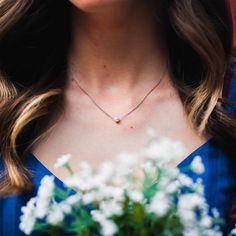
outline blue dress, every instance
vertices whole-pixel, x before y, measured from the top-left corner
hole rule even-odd
[[[236,172],[229,158],[222,148],[216,144],[215,140],[211,138],[185,158],[177,167],[183,167],[189,164],[196,155],[200,155],[202,157],[205,168],[205,173],[201,177],[203,180],[206,200],[211,208],[217,208],[222,216],[227,222],[227,228],[232,227],[229,217],[230,210],[236,197]],[[0,236],[20,236],[25,235],[19,229],[19,220],[21,213],[20,209],[31,197],[35,196],[41,179],[46,175],[54,175],[30,152],[26,161],[26,165],[33,174],[32,179],[34,184],[34,188],[31,194],[27,194],[2,198],[0,198]],[[230,88],[229,99],[236,101],[236,78],[232,78],[232,82]],[[198,176],[190,171],[189,171],[186,174],[190,176],[194,181]],[[55,177],[56,184],[59,186],[64,187],[62,182],[57,178]],[[43,236],[43,233],[32,233],[33,236]],[[4,169],[0,158],[0,172]],[[236,111],[229,107],[228,109],[232,112]],[[236,64],[235,69],[236,71]]]

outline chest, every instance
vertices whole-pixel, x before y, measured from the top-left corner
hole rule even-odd
[[[73,157],[71,163],[75,171],[78,167],[78,165],[82,160],[86,160],[96,167],[100,163],[107,160],[112,161],[120,152],[136,152],[140,150],[147,144],[149,137],[146,130],[150,128],[154,129],[159,136],[165,136],[175,140],[178,140],[184,143],[186,148],[186,155],[190,153],[207,140],[206,138],[198,135],[196,131],[190,125],[182,104],[176,96],[171,95],[159,102],[154,99],[131,114],[118,124],[111,120],[98,109],[90,104],[83,103],[71,104],[65,111],[51,131],[33,147],[32,151],[43,164],[57,176],[61,179],[64,179],[67,173],[64,169],[54,170],[53,166],[57,158],[66,153],[71,153]],[[113,114],[119,113],[116,109],[111,107]]]

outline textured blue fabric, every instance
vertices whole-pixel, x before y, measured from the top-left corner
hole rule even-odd
[[[215,207],[218,209],[222,217],[227,221],[228,227],[230,227],[229,214],[233,202],[236,198],[236,172],[230,160],[230,158],[218,144],[212,138],[194,151],[179,164],[178,167],[183,167],[189,164],[193,158],[197,155],[201,156],[205,165],[205,173],[201,177],[203,180],[206,199],[211,208]],[[0,198],[0,236],[20,236],[25,235],[18,230],[19,226],[20,210],[23,205],[25,205],[28,200],[36,194],[40,181],[44,175],[53,175],[43,164],[39,162],[35,156],[30,152],[26,162],[27,166],[32,173],[32,177],[34,185],[33,193],[29,194],[24,194],[19,196],[15,196]],[[230,88],[230,92],[229,96],[230,100],[236,101],[236,78],[232,78],[232,82]],[[187,174],[194,180],[199,176],[189,171]],[[62,182],[56,178],[57,185],[64,187]],[[41,236],[46,235],[41,233],[33,233],[32,236]],[[0,158],[0,171],[2,172],[4,169]],[[232,106],[229,110],[233,112]],[[234,67],[236,71],[236,65]]]

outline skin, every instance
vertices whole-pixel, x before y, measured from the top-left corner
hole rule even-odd
[[[154,128],[158,134],[183,142],[186,147],[186,156],[205,142],[207,138],[197,134],[187,119],[184,109],[177,92],[171,82],[168,70],[160,85],[152,92],[141,106],[118,125],[102,113],[77,86],[71,79],[73,77],[77,79],[82,87],[111,115],[121,115],[132,109],[158,81],[166,65],[167,57],[167,47],[162,37],[162,29],[153,16],[152,11],[143,0],[70,0],[73,8],[73,30],[72,41],[68,58],[68,70],[67,83],[64,90],[65,100],[64,107],[66,112],[61,115],[54,128],[33,146],[32,151],[37,158],[54,174],[63,181],[67,173],[62,169],[55,170],[53,166],[57,158],[63,154],[71,153],[73,157],[71,163],[75,172],[81,160],[86,160],[95,166],[105,160],[113,160],[120,151],[137,151],[144,147],[148,140],[145,130],[149,127]]]

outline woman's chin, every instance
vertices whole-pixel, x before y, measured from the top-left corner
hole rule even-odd
[[[132,0],[69,0],[74,6],[81,10],[85,12],[89,12],[100,11],[107,9],[105,8],[115,7],[119,5],[121,5],[127,2],[129,2]]]

